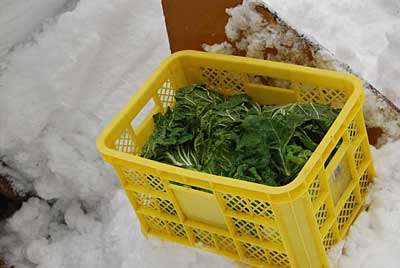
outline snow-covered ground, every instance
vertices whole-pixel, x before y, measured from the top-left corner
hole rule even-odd
[[[22,191],[35,190],[40,198],[32,198],[8,221],[0,224],[0,254],[17,268],[34,267],[48,268],[58,267],[232,267],[232,261],[214,255],[155,240],[145,241],[140,233],[139,225],[112,169],[101,160],[94,143],[99,133],[146,78],[169,52],[160,0],[80,0],[75,8],[38,25],[38,19],[53,16],[65,7],[64,1],[37,1],[48,2],[48,14],[35,7],[30,9],[33,20],[23,20],[17,13],[14,24],[19,37],[11,37],[9,29],[4,29],[6,24],[0,24],[0,47],[15,48],[0,59],[0,157],[5,157],[8,163],[19,171],[20,180],[16,181],[16,187]],[[395,0],[378,1],[368,0],[347,1],[343,0],[327,1],[305,0],[299,1],[265,0],[286,19],[333,51],[399,104],[400,94],[396,87],[400,82],[400,27],[399,2]],[[376,183],[369,198],[370,208],[361,214],[352,228],[347,239],[335,248],[331,255],[335,267],[400,267],[400,242],[397,238],[400,234],[400,170],[397,164],[399,142],[394,142],[374,151],[377,171]],[[0,22],[13,17],[6,11],[5,4],[0,4]],[[28,32],[38,29],[27,42],[14,46],[18,42],[27,38]]]
[[[29,38],[32,32],[41,30],[41,27],[43,20],[50,20],[56,15],[72,8],[73,8],[77,0],[2,0],[0,3],[0,34],[1,38],[0,43],[0,57],[6,54],[14,45],[23,41]]]
[[[286,19],[299,30],[312,36],[325,47],[332,51],[336,57],[347,63],[371,83],[378,88],[396,104],[400,105],[399,83],[400,69],[400,0],[358,0],[354,1],[338,0],[319,1],[315,0],[288,1],[276,0],[262,0],[279,13],[281,17]]]

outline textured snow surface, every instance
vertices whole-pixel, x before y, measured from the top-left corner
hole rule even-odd
[[[40,30],[41,22],[46,19],[50,19],[55,15],[67,9],[74,4],[75,0],[1,0],[0,5],[0,56],[5,55],[9,49],[11,49],[14,45],[27,39],[33,31],[37,31]]]
[[[15,215],[0,227],[0,255],[17,268],[30,267],[83,267],[87,268],[130,267],[230,267],[230,260],[173,244],[162,243],[157,240],[145,241],[141,233],[139,225],[127,198],[121,188],[114,172],[101,158],[95,147],[95,141],[100,132],[155,68],[169,53],[167,38],[160,1],[122,0],[81,0],[74,9],[42,24],[43,30],[34,34],[32,40],[19,45],[2,59],[0,81],[1,90],[0,109],[0,154],[11,167],[19,171],[21,179],[15,185],[21,191],[35,190],[40,198],[30,198]]]
[[[169,54],[167,37],[159,1],[125,0],[81,0],[73,11],[68,11],[41,25],[42,30],[34,34],[31,41],[17,46],[0,61],[0,154],[11,166],[19,171],[16,187],[22,191],[35,190],[40,198],[30,198],[13,217],[0,225],[0,255],[17,268],[36,267],[44,268],[63,267],[83,267],[87,268],[130,267],[234,267],[233,263],[227,259],[170,243],[162,243],[156,239],[144,240],[140,231],[139,224],[112,169],[102,161],[95,147],[95,140],[99,133],[159,63]],[[400,55],[399,48],[400,38],[398,1],[350,1],[281,1],[266,1],[299,29],[310,34],[378,86],[396,101],[400,95],[396,89],[400,81]],[[331,251],[332,267],[400,267],[399,249],[400,196],[399,141],[373,151],[378,175],[369,197],[369,210],[362,213],[350,230],[348,238]],[[42,1],[37,2],[48,3],[45,9],[32,6],[30,15],[38,19],[56,14],[63,5],[62,1]],[[21,21],[14,27],[21,37],[12,39],[8,44],[24,39],[32,22]],[[6,24],[0,24],[0,36],[10,38]],[[231,49],[228,44],[208,48],[215,51],[225,51]],[[0,21],[4,19],[4,9],[0,9]]]
[[[262,0],[278,12],[280,16],[301,31],[311,36],[324,46],[333,52],[337,58],[350,65],[354,71],[358,72],[399,106],[400,102],[399,86],[400,68],[400,1],[396,0],[359,0],[355,1],[339,0],[318,1],[314,0],[287,1],[277,0]]]

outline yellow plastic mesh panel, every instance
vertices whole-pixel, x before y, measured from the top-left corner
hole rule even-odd
[[[148,194],[140,193],[136,192],[132,192],[132,195],[136,201],[138,207],[142,207],[154,210],[168,214],[173,215],[177,215],[176,211],[172,202],[168,200],[157,197],[154,197]]]
[[[141,186],[152,189],[157,191],[166,192],[165,186],[163,184],[160,178],[155,176],[136,171],[132,169],[122,167],[121,170],[124,175],[125,178],[127,183],[131,183],[132,184]]]
[[[256,226],[254,223],[244,220],[233,218],[232,218],[235,228],[237,232],[240,236],[249,236],[257,239],[261,239],[260,238],[257,231]]]
[[[118,151],[132,154],[136,154],[137,153],[133,139],[133,134],[131,130],[127,128],[127,129],[120,134],[120,138],[115,140],[115,149]]]
[[[310,185],[308,189],[309,195],[312,202],[313,202],[317,199],[319,195],[321,190],[320,179],[318,175],[316,177]]]
[[[275,218],[271,205],[267,202],[262,202],[258,200],[250,200],[250,206],[252,210],[254,216],[258,216],[268,218],[272,220],[276,219]]]
[[[278,243],[282,244],[282,241],[280,233],[275,229],[271,227],[263,225],[258,225],[259,230],[261,235],[262,240]]]
[[[275,265],[281,267],[290,267],[290,262],[288,257],[287,254],[275,251],[270,250],[269,253],[269,259],[272,265]]]
[[[147,183],[145,174],[132,169],[121,167],[121,170],[124,176],[126,183],[137,185],[145,187],[147,186]]]
[[[357,135],[359,132],[357,124],[355,119],[353,120],[352,120],[348,127],[348,134],[349,132],[350,141],[354,141],[357,136]]]
[[[157,191],[167,192],[166,191],[165,186],[163,184],[160,178],[156,176],[150,175],[146,175],[147,182],[148,186]]]
[[[332,245],[334,245],[337,241],[337,240],[332,230],[333,229],[330,229],[323,239],[323,244],[326,250],[330,249]]]
[[[255,245],[248,243],[242,243],[242,247],[244,255],[244,258],[247,259],[251,260],[252,259],[257,261],[268,262],[268,254],[267,250]]]
[[[145,207],[158,209],[158,205],[154,198],[151,196],[143,193],[133,192],[131,194],[134,198],[139,208],[140,207]]]
[[[343,229],[348,221],[348,220],[354,211],[354,208],[357,206],[358,202],[357,202],[355,194],[352,192],[349,197],[346,201],[337,218],[338,226],[339,231]]]
[[[193,229],[192,232],[195,239],[195,242],[197,246],[206,247],[210,247],[214,248],[214,242],[211,233],[207,231],[198,229]]]
[[[241,212],[247,214],[251,213],[248,205],[248,200],[239,196],[229,194],[225,194],[224,196],[223,194],[223,198],[227,209],[230,210],[237,212]]]
[[[240,196],[229,194],[223,194],[223,198],[226,208],[227,209],[233,211],[251,215],[254,216],[268,218],[274,221],[275,217],[271,205],[267,202],[263,202],[258,200],[245,198]]]
[[[145,219],[146,223],[150,229],[151,230],[160,232],[167,233],[167,226],[166,221],[159,218],[150,216],[147,216],[143,219]]]
[[[365,155],[362,148],[362,144],[360,144],[360,146],[355,150],[353,155],[354,157],[355,164],[357,169],[359,168],[365,157]]]
[[[343,90],[332,88],[322,88],[321,90],[322,92],[321,97],[322,95],[322,99],[320,102],[328,104],[336,108],[340,108],[344,106],[345,103],[348,98]]]
[[[360,193],[363,194],[365,193],[368,188],[368,187],[370,183],[370,177],[367,170],[366,170],[361,177],[359,181]]]
[[[215,235],[216,239],[219,249],[224,251],[232,253],[237,254],[237,252],[234,241],[232,238],[230,238],[223,236],[219,235]]]
[[[344,106],[345,103],[348,98],[343,90],[332,88],[321,88],[315,85],[303,83],[298,83],[298,90],[299,102],[319,103],[328,104],[336,108],[340,108]]]
[[[183,225],[173,222],[168,222],[168,227],[170,231],[171,234],[180,237],[186,237],[186,232]]]
[[[204,67],[200,67],[200,73],[208,87],[216,91],[225,95],[234,95],[246,93],[243,89],[244,85],[241,81],[241,75],[238,73],[222,70]]]
[[[177,215],[176,211],[172,202],[168,200],[160,199],[162,198],[158,198],[155,200],[157,200],[160,210],[165,213],[173,215]]]
[[[320,95],[320,91],[318,87],[314,85],[310,84],[302,83],[298,83],[299,88],[298,90],[299,102],[304,102],[317,103],[321,102],[320,99],[321,99]]]
[[[283,79],[262,75],[260,75],[248,73],[247,75],[248,79],[249,82],[255,84],[271,86],[280,88],[289,89],[293,89],[293,86],[294,82],[290,80]]]
[[[164,108],[168,107],[166,106],[171,106],[175,101],[174,97],[175,93],[175,91],[172,83],[170,80],[166,80],[158,90],[157,92],[161,102],[162,103]]]
[[[328,211],[325,203],[323,203],[315,215],[315,218],[320,229],[322,228],[323,224],[327,221],[328,215]]]

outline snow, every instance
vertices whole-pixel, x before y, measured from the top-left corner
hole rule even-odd
[[[42,21],[45,20],[49,20],[59,13],[72,7],[77,0],[4,0],[0,2],[0,25],[3,25],[0,28],[0,56],[4,55],[15,45],[29,38],[32,32],[40,30]]]
[[[380,1],[370,0],[358,1],[336,0],[324,1],[310,0],[292,1],[270,0],[262,0],[278,12],[280,16],[301,31],[310,35],[325,47],[334,53],[337,58],[350,65],[352,69],[364,77],[399,106],[400,102],[400,95],[397,81],[400,73],[400,65],[399,61],[400,55],[399,45],[400,37],[400,2],[396,0],[386,0]]]
[[[267,23],[262,15],[256,11],[263,3],[259,1],[246,1],[241,5],[227,9],[226,12],[230,17],[225,28],[226,35],[229,42],[226,41],[220,44],[209,45],[205,44],[203,47],[206,51],[227,54],[244,53],[249,57],[292,63],[325,69],[348,72],[348,65],[339,60],[327,49],[319,46],[312,54],[309,47],[302,37],[292,30],[289,30],[284,26],[279,23]],[[382,129],[382,134],[378,140],[378,146],[390,141],[400,138],[400,120],[398,113],[395,109],[388,109],[387,102],[382,101],[371,89],[371,85],[364,80],[366,99],[363,106],[366,123],[370,127],[377,127]],[[378,71],[388,70],[381,75],[387,78],[384,83],[392,85],[396,89],[396,80],[398,69],[394,68],[390,65],[381,64]],[[393,47],[387,58],[395,57],[397,52],[393,41],[389,47]],[[352,55],[356,55],[356,51],[347,50],[343,52],[349,60]],[[393,95],[395,91],[385,90],[389,97],[395,101]],[[314,43],[316,38],[306,35],[307,39]],[[353,70],[356,74],[360,77],[359,72]],[[330,24],[334,25],[335,21],[333,19]],[[332,40],[330,44],[336,42],[336,40]],[[282,86],[277,83],[276,86]],[[393,40],[396,40],[394,35]],[[342,53],[337,51],[338,54]]]
[[[141,234],[139,224],[133,213],[125,194],[122,190],[115,190],[110,200],[105,200],[97,211],[87,212],[77,201],[72,201],[66,204],[53,205],[50,209],[46,202],[32,197],[8,222],[6,228],[7,234],[0,239],[0,244],[7,244],[11,249],[6,256],[18,268],[21,260],[25,260],[28,268],[34,264],[41,268],[70,267],[145,267],[153,268],[164,267],[207,267],[215,265],[215,267],[229,267],[230,261],[208,253],[200,253],[193,249],[174,244],[163,243],[156,239],[145,240]],[[14,241],[13,233],[17,233],[18,241]],[[65,211],[64,216],[59,215],[60,209]],[[23,245],[18,244],[21,240]]]
[[[67,11],[41,25],[42,31],[34,32],[32,39],[14,46],[13,50],[3,57],[0,81],[1,89],[0,156],[10,167],[2,167],[2,172],[11,173],[20,179],[13,183],[17,189],[25,192],[34,190],[38,197],[30,198],[14,216],[2,224],[0,231],[0,255],[16,267],[207,267],[214,264],[224,267],[232,266],[230,260],[181,246],[143,238],[138,221],[111,167],[102,160],[95,146],[95,140],[104,127],[169,52],[167,38],[160,1],[104,0],[80,0],[74,10]]]
[[[139,223],[111,167],[103,162],[95,147],[96,137],[121,107],[169,52],[160,1],[122,0],[81,0],[74,6],[71,1],[38,1],[30,6],[18,1],[3,1],[0,5],[0,23],[0,35],[5,37],[0,42],[0,76],[0,158],[11,167],[0,167],[0,173],[12,173],[17,179],[13,185],[19,190],[25,192],[34,190],[38,196],[29,199],[13,217],[0,224],[0,256],[4,256],[8,262],[18,268],[33,267],[47,268],[60,267],[178,267],[233,267],[232,261],[218,256],[174,244],[161,242],[156,239],[145,240],[141,233]],[[378,1],[318,1],[313,0],[291,1],[265,0],[286,19],[333,51],[341,59],[349,64],[398,103],[400,94],[396,90],[399,83],[400,57],[399,5],[396,0]],[[400,263],[400,244],[398,240],[400,216],[398,150],[400,142],[394,141],[377,150],[373,149],[377,175],[368,200],[369,209],[360,215],[350,230],[348,237],[329,252],[334,267],[398,267]],[[248,23],[259,25],[260,17],[254,14],[248,17],[243,12],[244,20],[227,27],[229,39],[238,39],[240,35],[235,29],[248,30]],[[209,51],[232,53],[232,47],[227,43],[204,47]],[[255,33],[249,56],[258,57],[259,50]],[[29,10],[10,12],[29,7],[31,12],[26,17],[19,15]],[[49,16],[54,18],[39,23]],[[11,25],[11,14],[15,15]]]
[[[226,36],[230,43],[226,42],[212,45],[204,44],[203,47],[206,51],[211,52],[227,54],[231,54],[234,52],[245,53],[245,56],[255,58],[292,63],[314,67],[337,70],[343,70],[346,68],[330,55],[328,51],[324,50],[315,51],[311,61],[304,51],[308,49],[303,39],[293,31],[281,26],[280,24],[266,23],[265,18],[257,11],[257,7],[263,6],[261,1],[244,1],[242,5],[226,9],[226,13],[230,16],[225,27]],[[270,53],[266,53],[266,48],[270,49]]]
[[[225,41],[219,44],[215,44],[211,45],[205,44],[202,45],[202,48],[206,51],[214,53],[225,54],[231,55],[234,51],[234,50],[231,44]]]

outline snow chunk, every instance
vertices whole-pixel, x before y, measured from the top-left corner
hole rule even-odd
[[[0,36],[2,37],[0,40],[0,57],[6,54],[9,49],[20,42],[26,40],[31,33],[39,28],[41,23],[46,19],[62,11],[64,6],[69,0],[43,0],[39,1],[31,0],[14,0],[12,1],[1,1],[0,4],[0,28]]]
[[[26,202],[25,202],[20,210],[14,214],[12,218],[8,219],[7,223],[9,228],[13,231],[18,233],[21,239],[27,241],[31,241],[38,238],[42,238],[48,236],[48,228],[50,219],[49,214],[50,208],[48,204],[44,201],[37,198],[31,198]]]
[[[230,55],[231,54],[234,52],[234,49],[231,44],[225,41],[219,44],[209,45],[207,44],[203,44],[202,47],[205,51],[213,53],[226,54]]]
[[[385,90],[386,96],[399,106],[400,104],[400,86],[399,82],[400,74],[400,21],[399,24],[392,30],[386,33],[388,44],[384,50],[380,53],[378,60],[378,66],[379,82]]]

